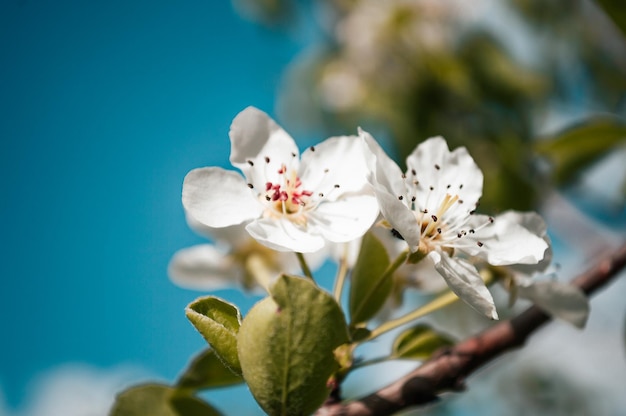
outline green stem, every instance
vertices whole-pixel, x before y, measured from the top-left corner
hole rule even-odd
[[[408,250],[406,250],[401,253],[398,256],[387,268],[384,273],[382,277],[379,281],[381,282],[388,278],[390,278],[395,271],[402,265],[403,265],[407,258],[409,254]]]
[[[370,335],[362,342],[369,341],[385,333],[410,322],[449,305],[455,302],[459,299],[457,295],[448,290],[430,302],[415,310],[407,314],[393,320],[388,321],[371,331]],[[492,271],[484,269],[481,274],[486,286],[490,285],[494,282],[496,277]]]
[[[295,252],[297,257],[303,273],[305,276],[314,281],[314,279],[311,271],[305,259],[303,254],[299,252]]]
[[[380,279],[378,279],[376,283],[372,289],[372,293],[380,289],[380,288],[384,282],[391,278],[393,274],[400,266],[404,264],[406,260],[409,255],[409,251],[407,250],[399,254],[397,258],[390,264],[387,267]],[[354,312],[354,316],[358,316],[366,303],[367,302],[361,302],[358,306]],[[352,322],[351,326],[357,323]]]
[[[458,298],[453,292],[449,291],[444,293],[425,305],[407,314],[393,320],[388,321],[373,330],[370,334],[364,341],[369,341],[383,334],[400,326],[408,323],[451,304],[458,300]]]
[[[394,359],[394,357],[390,356],[382,356],[356,363],[351,367],[350,366],[350,371],[365,367],[369,365],[372,365],[380,363]]]
[[[347,274],[348,270],[347,258],[348,246],[349,245],[345,244],[344,253],[340,259],[337,274],[335,280],[335,284],[333,289],[333,293],[334,297],[339,305],[341,302],[341,297]]]

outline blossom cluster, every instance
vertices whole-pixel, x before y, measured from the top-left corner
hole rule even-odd
[[[477,213],[483,185],[483,173],[463,146],[451,151],[443,137],[431,138],[418,145],[406,160],[406,171],[402,171],[368,132],[359,129],[356,135],[332,137],[300,153],[293,139],[269,116],[256,108],[248,107],[235,117],[230,130],[231,152],[230,161],[241,173],[216,167],[193,169],[184,179],[182,201],[190,227],[217,241],[215,246],[207,244],[178,251],[170,263],[169,273],[174,281],[184,286],[201,289],[213,289],[239,282],[248,288],[265,286],[282,272],[294,270],[298,264],[293,253],[301,254],[314,268],[328,257],[342,260],[350,267],[363,235],[371,230],[381,241],[391,257],[405,256],[406,264],[395,273],[419,274],[423,286],[438,287],[436,281],[442,281],[460,298],[477,311],[493,319],[498,318],[493,298],[479,270],[483,268],[507,269],[507,288],[542,304],[550,312],[580,325],[584,322],[586,303],[579,295],[554,282],[544,282],[541,290],[532,289],[535,280],[528,277],[546,269],[552,255],[544,221],[535,213],[506,212],[495,217]]]

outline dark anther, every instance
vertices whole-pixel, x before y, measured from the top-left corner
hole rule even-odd
[[[484,246],[483,245],[483,243],[479,241],[478,240],[477,245],[480,247]]]
[[[250,166],[254,166],[254,164],[252,160],[247,160],[247,162]]]
[[[270,162],[270,158],[267,156],[265,156],[265,162],[268,163]]]
[[[315,151],[315,147],[313,146],[311,146],[310,149],[313,153]]]
[[[399,196],[398,197],[399,200],[403,200],[404,197],[401,195]]]
[[[253,184],[249,183],[246,185],[251,189],[253,189],[254,188]]]
[[[391,229],[391,234],[395,237],[401,240],[405,240],[404,239],[400,233],[395,229]]]
[[[435,169],[440,170],[440,166],[437,164],[434,165]]]
[[[437,216],[435,215],[431,215],[432,220],[435,222],[439,221],[438,220]]]

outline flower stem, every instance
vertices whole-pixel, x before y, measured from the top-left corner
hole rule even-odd
[[[311,271],[305,259],[303,254],[299,252],[296,252],[296,255],[302,270],[303,274],[310,279],[314,281],[314,279]]]
[[[394,358],[391,356],[381,356],[374,358],[355,363],[351,368],[350,366],[350,371],[365,367],[367,366],[376,364],[391,360]]]
[[[452,291],[447,291],[430,302],[411,312],[398,318],[386,322],[374,329],[364,341],[369,341],[387,332],[428,314],[451,304],[458,300],[458,297]]]
[[[396,319],[388,321],[371,331],[370,335],[362,341],[364,342],[369,341],[387,332],[412,321],[449,305],[455,302],[459,299],[457,295],[448,290],[437,297],[428,303],[413,311]],[[486,286],[490,286],[494,282],[496,277],[494,271],[483,269],[481,274]]]
[[[397,269],[402,265],[403,265],[409,255],[409,251],[405,250],[397,256],[395,260],[388,266],[376,285],[381,285],[385,280],[390,278]]]
[[[372,292],[379,291],[385,282],[392,278],[393,274],[398,268],[404,264],[409,255],[409,250],[407,249],[398,255],[393,262],[389,264],[379,279],[375,283],[371,289]],[[361,309],[364,304],[361,304],[354,312],[355,316],[361,313]],[[352,322],[349,326],[353,327],[359,322]],[[364,339],[369,341],[369,338]]]
[[[348,270],[347,258],[348,250],[348,246],[349,245],[345,244],[344,251],[343,255],[341,256],[333,290],[334,297],[339,305],[341,302],[341,297],[347,274]]]

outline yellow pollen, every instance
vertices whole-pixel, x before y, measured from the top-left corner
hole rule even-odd
[[[435,215],[431,217],[431,219],[426,227],[422,230],[422,235],[427,236],[432,234],[437,227],[437,222],[436,218],[440,220],[444,215],[454,204],[460,197],[457,195],[451,196],[450,194],[446,194],[444,198]]]

